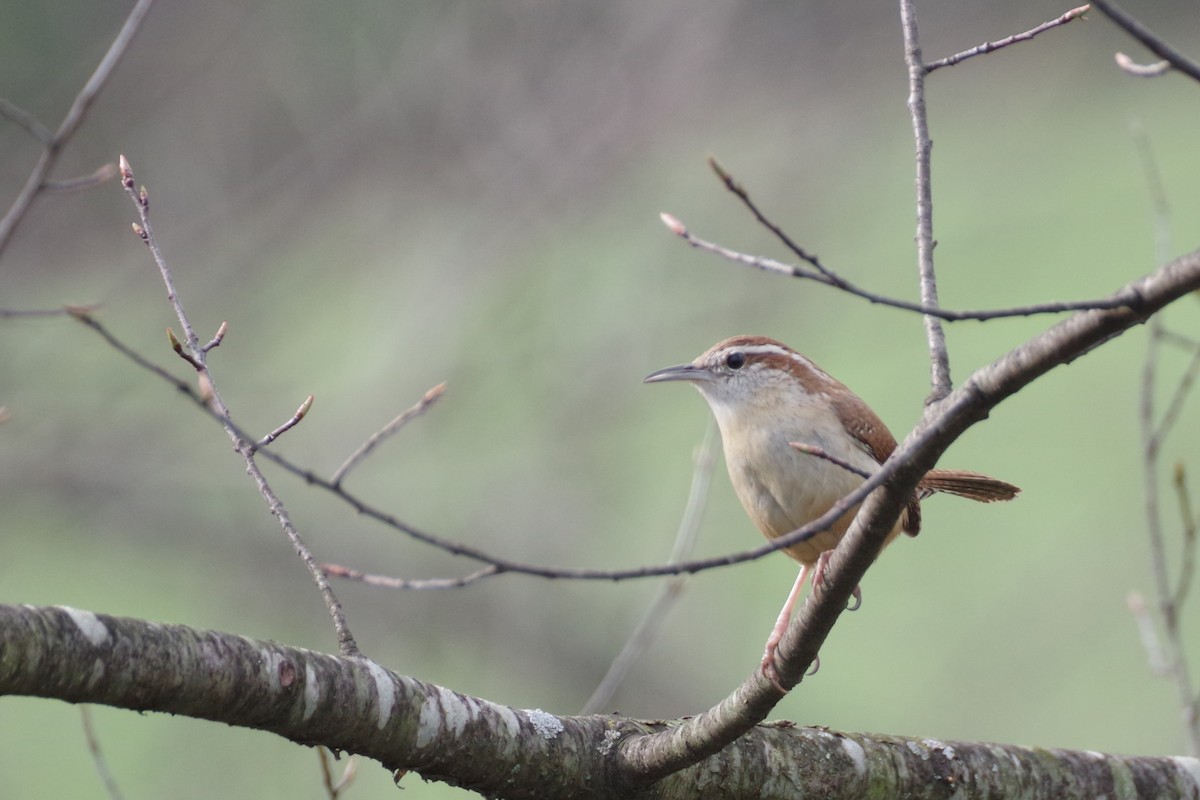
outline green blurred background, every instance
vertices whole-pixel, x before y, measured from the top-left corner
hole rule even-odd
[[[313,392],[313,413],[276,447],[328,475],[357,444],[437,382],[448,381],[445,398],[353,474],[348,486],[414,525],[519,561],[611,569],[659,563],[668,555],[709,411],[693,391],[643,386],[640,378],[735,333],[769,334],[799,348],[859,392],[901,436],[920,414],[928,373],[921,319],[804,283],[749,271],[687,248],[663,229],[657,213],[672,211],[700,235],[749,252],[786,256],[705,168],[714,153],[793,236],[845,275],[879,292],[914,298],[912,151],[898,15],[893,3],[660,2],[160,2],[55,173],[67,178],[126,153],[151,196],[153,220],[187,308],[204,336],[228,319],[231,333],[211,361],[223,394],[244,427],[267,432]],[[988,471],[1024,487],[1020,502],[990,508],[941,497],[926,504],[924,534],[893,547],[864,581],[865,606],[842,621],[822,652],[822,671],[781,703],[776,716],[834,728],[1151,754],[1183,751],[1172,687],[1152,676],[1124,601],[1130,589],[1150,593],[1140,487],[1137,401],[1146,334],[1140,329],[1034,384],[955,444],[942,464]],[[54,604],[225,630],[323,650],[336,647],[318,595],[216,425],[70,320],[0,322],[0,402],[13,416],[0,430],[0,602]],[[954,309],[1101,296],[1155,265],[1153,219],[1130,123],[1149,132],[1172,205],[1174,255],[1200,239],[1200,90],[1179,76],[1137,81],[1113,67],[1115,49],[1149,60],[1097,13],[1035,41],[934,74],[929,89],[942,301]],[[337,585],[364,652],[395,670],[514,706],[577,712],[657,589],[655,582],[577,583],[510,576],[451,593],[408,593]],[[128,232],[135,210],[115,182],[93,192],[40,199],[0,263],[0,306],[17,309],[100,302],[99,317],[130,344],[186,378],[162,334],[174,321],[146,249]],[[708,708],[751,671],[795,568],[780,556],[696,576],[610,707],[636,717],[674,717]],[[263,733],[100,708],[94,717],[112,769],[129,797],[322,797],[315,754]],[[0,7],[0,94],[54,126],[111,41],[130,4],[65,1]],[[0,699],[0,785],[5,798],[101,797],[75,708],[57,702]],[[343,505],[272,468],[269,474],[318,558],[409,578],[458,575],[475,568],[357,517]],[[931,59],[1031,27],[1066,10],[1066,4],[921,2],[924,53]],[[951,325],[948,335],[956,381],[1054,321],[1042,318]],[[760,544],[718,465],[697,554],[711,556]],[[30,136],[0,123],[0,204],[8,206],[38,155]],[[1200,17],[1165,2],[1140,4],[1144,21],[1200,51]],[[1196,456],[1195,403],[1164,450],[1166,463]],[[396,797],[389,775],[367,762],[351,797]],[[467,793],[405,777],[406,798],[465,797]],[[1198,310],[1190,300],[1168,313],[1179,329],[1194,330]],[[1175,378],[1184,359],[1171,356],[1161,386]]]

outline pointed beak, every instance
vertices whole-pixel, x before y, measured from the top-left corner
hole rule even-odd
[[[644,383],[650,383],[672,381],[686,381],[691,382],[708,381],[713,379],[713,374],[705,368],[690,363],[665,368],[655,371],[644,378]]]

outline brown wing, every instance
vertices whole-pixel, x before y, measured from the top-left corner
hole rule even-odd
[[[843,386],[844,392],[834,396],[832,402],[833,408],[846,429],[877,462],[882,464],[896,448],[897,442],[886,425],[867,404]],[[902,531],[911,536],[915,536],[920,532],[921,516],[918,498],[914,496],[908,503],[903,513]]]

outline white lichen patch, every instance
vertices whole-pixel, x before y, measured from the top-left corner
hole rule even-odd
[[[100,646],[106,643],[109,637],[109,632],[107,628],[93,612],[65,606],[58,606],[58,608],[67,614],[87,640],[94,646]]]
[[[467,725],[477,714],[477,707],[474,702],[455,693],[435,687],[427,695],[420,711],[418,723],[416,746],[421,747],[428,745],[440,736],[447,735],[459,736],[463,734]]]
[[[615,730],[610,729],[605,731],[600,748],[601,754],[606,756],[610,754],[620,738],[620,734]]]
[[[375,682],[377,698],[377,728],[381,730],[389,723],[396,703],[395,690],[391,675],[382,667],[370,659],[362,659]]]
[[[514,737],[518,736],[520,732],[520,721],[514,710],[506,706],[493,706],[495,712],[504,726],[506,732],[509,736]]]
[[[564,727],[561,721],[553,715],[538,709],[527,710],[526,713],[536,732],[543,738],[549,740],[555,738],[564,731]]]
[[[859,743],[851,739],[845,738],[841,738],[840,742],[842,749],[849,758],[854,766],[855,771],[858,776],[863,776],[866,772],[866,758],[865,751]]]
[[[1190,757],[1184,757],[1180,756],[1171,758],[1179,767],[1182,771],[1189,775],[1197,786],[1200,786],[1200,760]]]
[[[304,703],[303,716],[304,721],[310,719],[317,709],[320,698],[318,683],[315,670],[311,662],[306,662],[305,669]]]

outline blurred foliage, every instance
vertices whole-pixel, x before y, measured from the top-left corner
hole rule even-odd
[[[656,214],[669,209],[701,235],[753,253],[787,255],[709,175],[703,158],[714,153],[793,236],[847,276],[880,292],[915,297],[911,143],[897,13],[886,4],[865,18],[859,4],[756,2],[319,2],[160,2],[57,170],[65,178],[126,153],[151,196],[153,220],[192,319],[205,335],[227,319],[231,332],[211,361],[227,401],[247,429],[270,431],[311,391],[314,412],[275,446],[326,475],[370,433],[443,379],[447,396],[351,476],[348,486],[415,525],[515,559],[554,565],[624,567],[660,562],[669,552],[707,410],[689,391],[640,385],[649,370],[686,359],[734,332],[771,334],[806,352],[864,396],[900,435],[920,413],[928,375],[920,320],[815,286],[751,272],[686,248],[664,231]],[[1136,332],[1025,390],[951,449],[945,464],[985,470],[1025,487],[1019,502],[992,509],[940,498],[928,504],[924,535],[893,547],[864,583],[864,609],[843,619],[822,654],[822,670],[780,705],[778,716],[839,728],[1143,753],[1180,751],[1172,690],[1150,676],[1123,598],[1130,588],[1149,590],[1140,509],[1136,407],[1142,344]],[[315,590],[212,422],[68,320],[0,322],[0,402],[13,416],[0,430],[0,602],[58,603],[232,631],[330,651],[335,643]],[[936,73],[929,83],[941,297],[948,307],[993,307],[1101,295],[1153,267],[1153,224],[1129,123],[1145,125],[1167,181],[1179,253],[1197,246],[1200,94],[1180,77],[1138,81],[1114,69],[1112,52],[1142,53],[1096,14],[1031,42]],[[338,586],[363,650],[385,666],[506,703],[571,714],[587,697],[655,589],[650,582],[582,584],[507,577],[457,592],[417,594]],[[41,198],[0,264],[0,307],[29,308],[88,302],[125,341],[185,376],[161,333],[173,320],[148,254],[128,229],[135,211],[115,183],[89,193]],[[752,669],[794,568],[779,558],[697,576],[613,705],[625,715],[671,717],[707,708]],[[97,709],[100,740],[127,795],[321,797],[316,755],[267,736],[186,720]],[[0,94],[54,126],[118,30],[127,4],[62,1],[0,7]],[[5,797],[100,796],[74,708],[11,697],[0,701],[0,781]],[[299,481],[270,473],[317,557],[407,578],[460,574],[474,568],[367,522]],[[933,58],[1034,26],[1067,6],[930,1],[920,5],[926,57]],[[951,325],[948,334],[956,380],[1052,323],[1041,318]],[[710,555],[758,544],[723,475],[717,475],[699,549]],[[36,142],[7,122],[0,125],[0,191],[13,198],[37,156]],[[1160,1],[1137,10],[1184,47],[1197,40],[1197,16]],[[351,796],[395,797],[388,775],[366,765]],[[1168,445],[1167,461],[1196,454],[1194,409]],[[464,793],[405,777],[406,797],[464,797]],[[1169,311],[1174,325],[1194,328],[1194,305]]]

